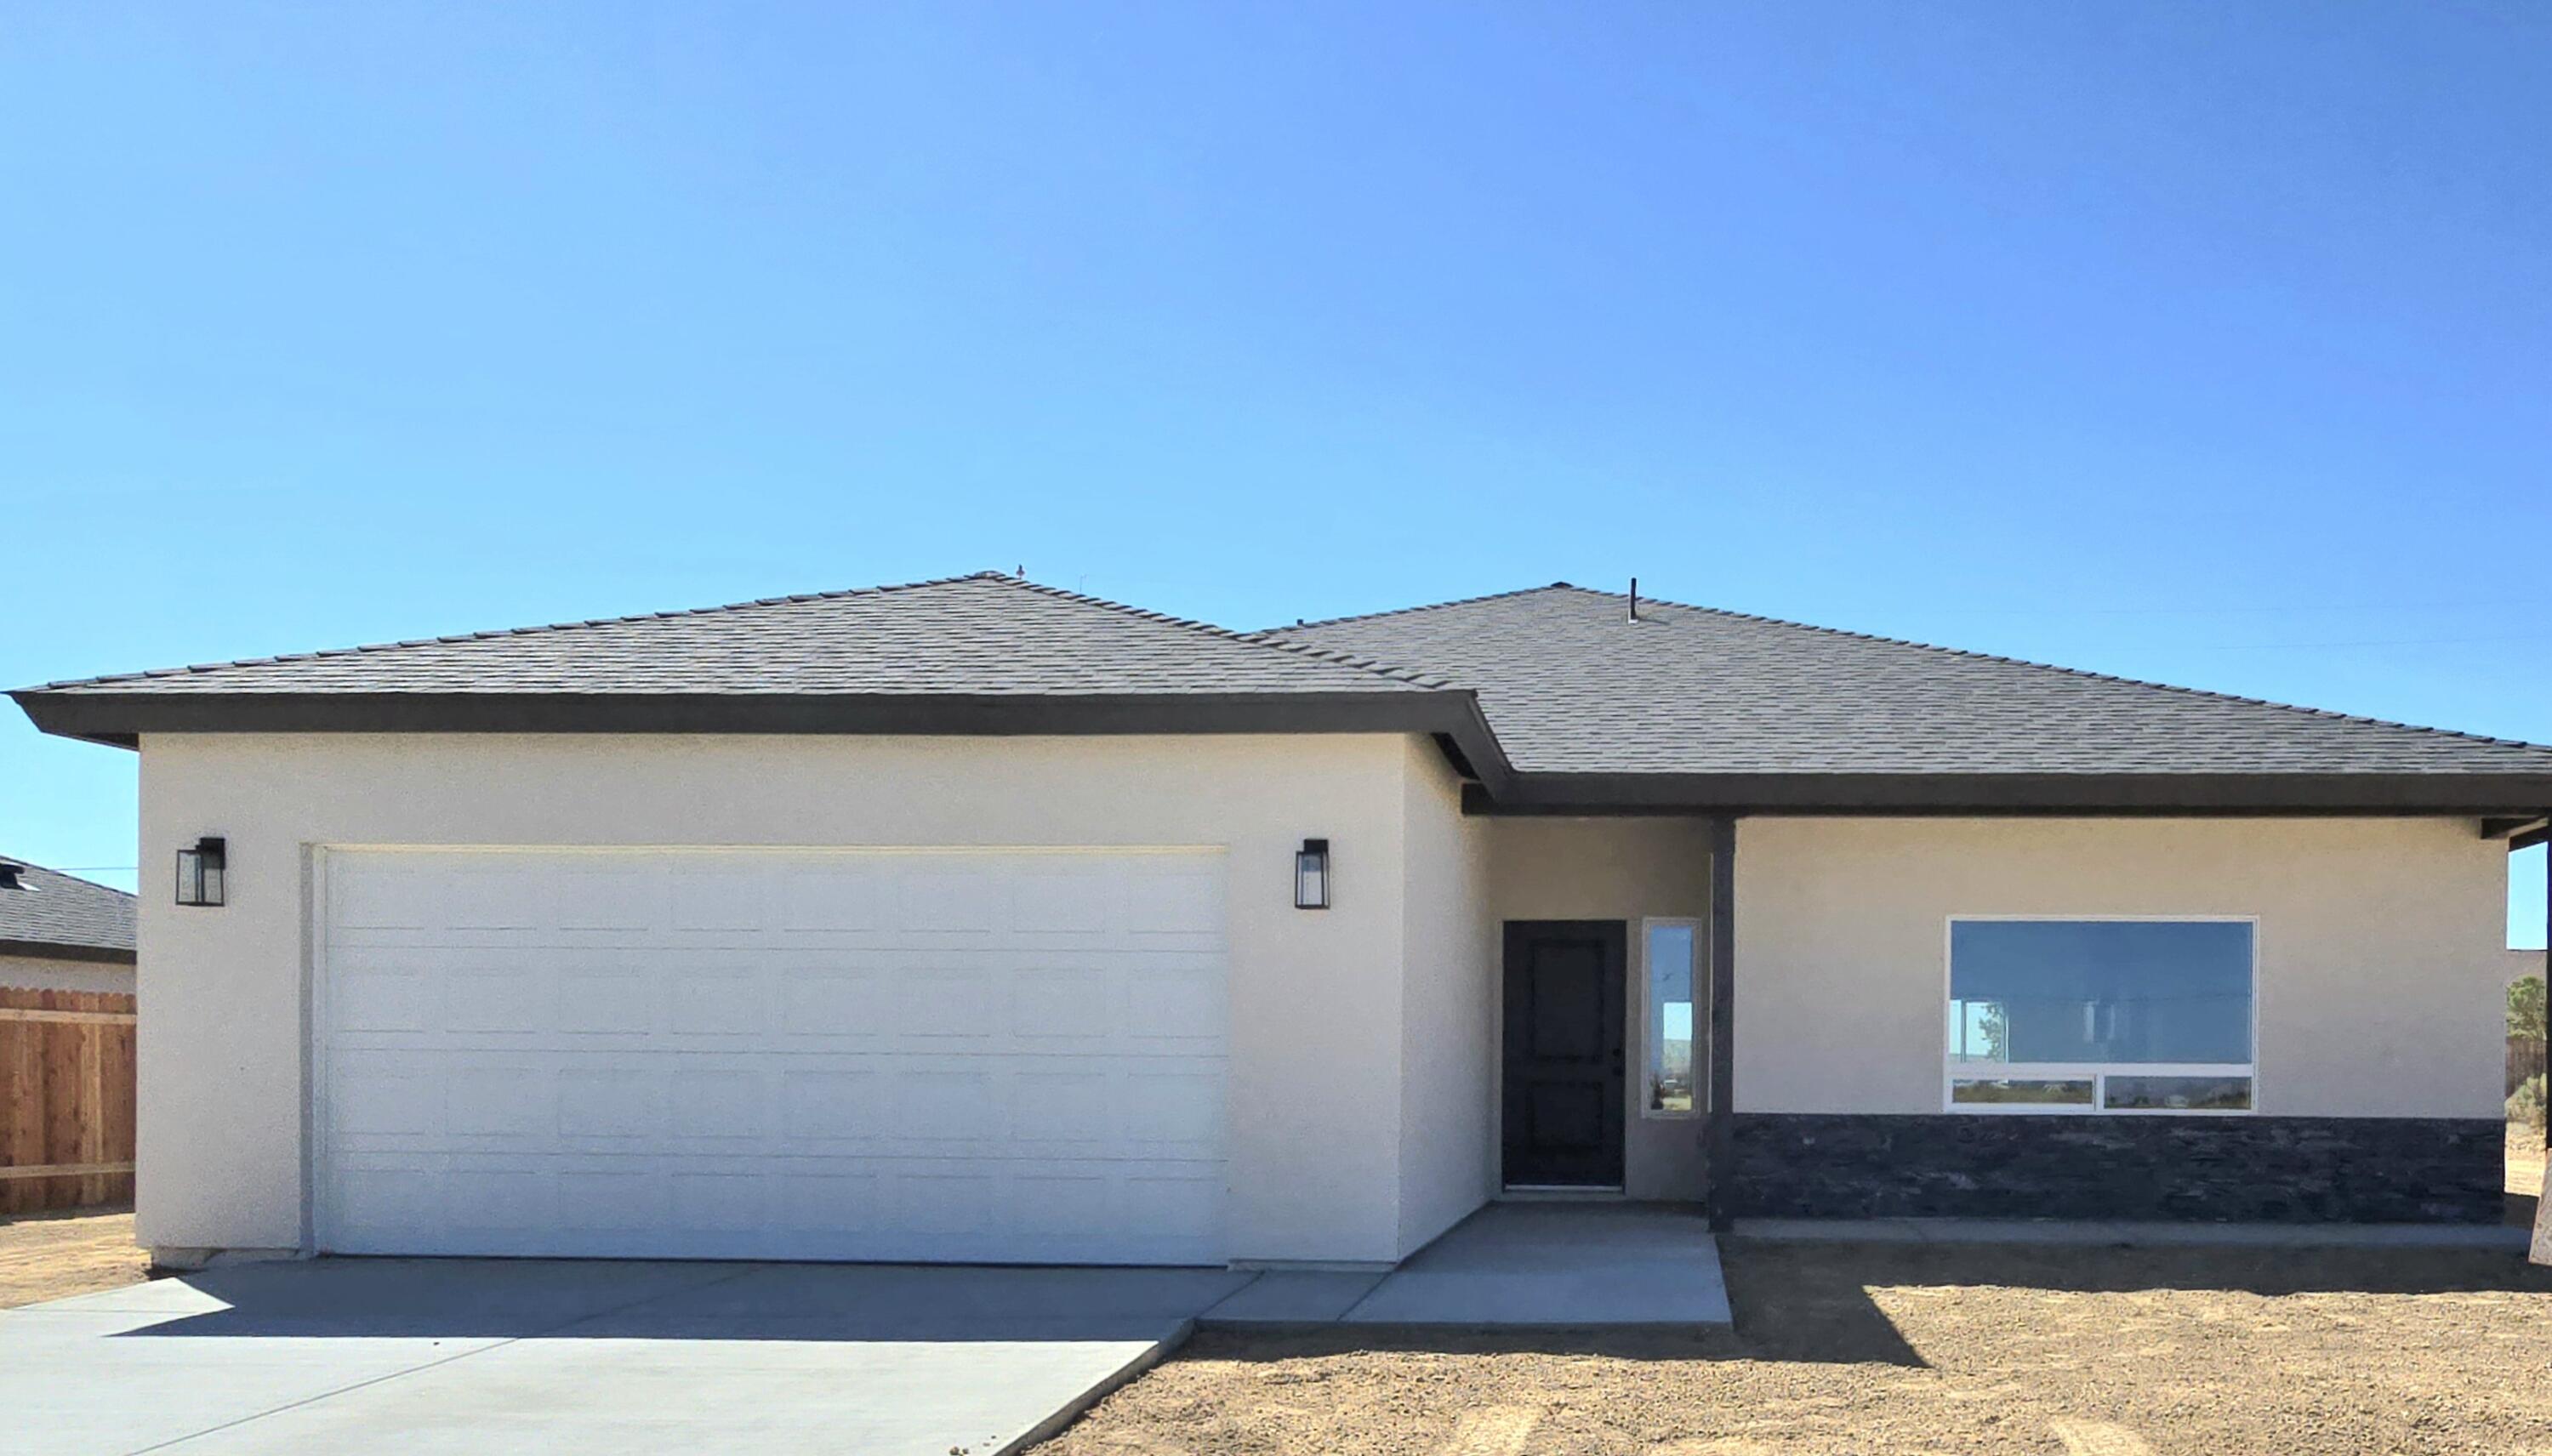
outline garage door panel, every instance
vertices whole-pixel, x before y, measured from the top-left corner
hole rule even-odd
[[[825,1258],[1096,1262],[1217,1262],[1221,1248],[1210,1232],[1133,1232],[1172,1217],[1195,1229],[1211,1229],[1222,1205],[1220,1169],[1129,1177],[1110,1165],[1028,1162],[983,1171],[930,1160],[891,1160],[822,1175],[672,1168],[647,1174],[604,1166],[472,1166],[466,1158],[447,1170],[373,1166],[341,1214],[349,1251],[468,1254],[491,1248],[534,1256]],[[859,1252],[843,1252],[843,1229],[860,1229]]]
[[[443,1101],[443,1073],[438,1069],[402,1069],[395,1066],[374,1066],[352,1070],[338,1081],[331,1108],[336,1129],[349,1146],[385,1139],[410,1139],[439,1136],[444,1130]]]
[[[938,861],[904,870],[894,894],[895,928],[929,936],[981,941],[1010,931],[1011,898],[996,864],[967,865],[953,861]]]
[[[796,940],[811,934],[875,935],[891,926],[892,878],[883,866],[846,862],[833,866],[798,866],[786,869],[774,879],[773,925],[785,936]]]
[[[403,962],[374,953],[360,960],[342,956],[335,964],[331,987],[331,1006],[339,1034],[364,1032],[414,1033],[440,1028],[443,1012],[441,988],[429,965],[414,961]]]
[[[348,1252],[1207,1263],[1221,1259],[1224,1006],[1220,857],[1206,854],[557,852],[335,852],[328,858],[326,951],[319,996],[321,1245]],[[463,914],[456,905],[501,880],[501,903]]]
[[[1078,871],[1051,868],[1015,876],[1009,887],[1010,901],[1005,926],[1010,932],[1044,946],[1096,944],[1108,934],[1112,921],[1117,918],[1122,899],[1121,876],[1090,868]]]
[[[437,876],[436,925],[460,933],[520,932],[536,931],[556,925],[561,917],[556,892],[560,883],[553,877],[530,878],[514,874],[502,867],[454,867]]]
[[[1222,975],[1207,964],[1126,972],[1124,1035],[1132,1042],[1192,1046],[1220,1042],[1224,990]]]
[[[1063,1051],[1099,1047],[1125,1027],[1126,1006],[1122,978],[1077,958],[1033,977],[1020,978],[1017,991],[1009,999],[1006,1031],[1012,1037],[1048,1050]]]
[[[1121,1140],[1123,1119],[1116,1079],[1104,1069],[1025,1070],[1010,1077],[1008,1089],[1009,1130],[1014,1147],[1048,1155],[1078,1152],[1109,1146]]]
[[[567,944],[589,944],[599,939],[645,938],[660,928],[666,892],[664,872],[660,866],[612,859],[585,860],[560,866],[555,877],[555,917],[552,923]]]
[[[1219,1071],[1138,1068],[1125,1072],[1120,1103],[1126,1117],[1122,1136],[1147,1157],[1197,1158],[1210,1156],[1220,1139],[1223,1122],[1223,1084]]]
[[[886,999],[896,1014],[886,1033],[901,1039],[930,1043],[958,1040],[979,1042],[990,1039],[1006,1018],[1002,1001],[1014,975],[991,967],[960,969],[926,962],[891,979],[892,994]]]
[[[889,973],[883,970],[798,963],[785,968],[779,977],[784,1015],[781,1029],[795,1039],[838,1039],[853,1048],[864,1048],[880,1040],[885,1031],[877,1022],[877,1008],[890,993]]]
[[[788,1071],[781,1080],[782,1131],[793,1147],[809,1154],[835,1154],[876,1150],[884,1135],[874,1110],[884,1096],[879,1073],[863,1068],[826,1069],[804,1068]]]
[[[664,879],[672,942],[683,945],[693,932],[765,933],[772,925],[774,877],[766,867],[741,858],[723,861],[691,860]]]
[[[669,1078],[667,1132],[675,1143],[727,1142],[763,1142],[769,1140],[776,1110],[772,1095],[776,1075],[764,1070],[698,1068],[673,1072]]]
[[[648,1070],[606,1066],[567,1067],[558,1073],[558,1128],[562,1141],[642,1140],[651,1136],[665,1123],[667,1112],[665,1077]]]
[[[873,1230],[881,1225],[882,1198],[879,1176],[872,1168],[857,1164],[827,1168],[824,1172],[781,1173],[770,1179],[776,1207],[769,1225],[783,1239],[814,1244],[845,1228]]]
[[[443,1000],[439,1025],[449,1031],[534,1035],[558,1030],[556,1012],[559,997],[549,977],[525,974],[519,964],[447,970],[442,977]]]
[[[445,1131],[457,1138],[496,1140],[539,1147],[553,1146],[559,1129],[555,1091],[558,1073],[541,1067],[476,1062],[463,1065],[444,1079]]]
[[[554,1008],[552,1025],[573,1038],[650,1035],[669,1023],[657,1003],[655,974],[647,968],[603,961],[588,964],[561,955],[550,962],[557,968],[551,975]],[[521,973],[537,977],[537,969],[527,968]],[[599,957],[602,953],[587,951],[582,955]]]
[[[749,1237],[771,1225],[774,1179],[762,1173],[740,1174],[696,1172],[674,1172],[667,1177],[670,1226],[687,1234]]]
[[[563,1231],[580,1230],[639,1232],[671,1226],[671,1176],[640,1170],[565,1171],[554,1175],[552,1222]]]

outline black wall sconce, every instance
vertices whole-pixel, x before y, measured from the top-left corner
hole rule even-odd
[[[1329,907],[1330,859],[1329,841],[1324,838],[1305,839],[1296,857],[1295,876],[1295,907],[1305,909],[1325,909]]]
[[[180,849],[176,855],[175,903],[186,906],[220,906],[226,902],[226,840],[220,837],[203,837],[190,849]]]

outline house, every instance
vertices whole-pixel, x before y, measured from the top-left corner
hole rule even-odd
[[[143,1052],[140,1237],[168,1256],[254,1251],[1372,1266],[1400,1261],[1494,1196],[1626,1196],[1748,1213],[2496,1221],[2499,1210],[2505,852],[2543,836],[2552,751],[1560,585],[1244,635],[990,573],[906,585],[52,684],[14,694],[45,731],[138,750],[153,1024]]]
[[[135,896],[15,858],[0,857],[0,988],[132,992],[135,988]]]

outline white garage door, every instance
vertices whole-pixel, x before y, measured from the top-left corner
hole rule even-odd
[[[314,995],[314,1212],[319,1247],[339,1252],[1019,1262],[1221,1263],[1226,1000],[1223,857],[1194,851],[339,851],[322,856],[323,942]]]

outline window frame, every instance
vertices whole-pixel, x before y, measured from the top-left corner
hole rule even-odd
[[[2258,1050],[2261,992],[2261,922],[2257,914],[2145,914],[2089,913],[2014,914],[1953,912],[1945,917],[1942,934],[1941,997],[1936,1018],[1941,1038],[1941,1106],[1948,1114],[1988,1116],[2251,1117],[2262,1115]],[[2248,1063],[1958,1063],[1951,1040],[1949,1010],[1955,1003],[1954,928],[1962,922],[2153,923],[2246,924],[2250,929]],[[2242,1108],[2111,1108],[2105,1105],[2108,1077],[2241,1077],[2250,1082],[2250,1105]],[[2091,1100],[2087,1103],[1959,1103],[1954,1097],[1959,1081],[2091,1081]],[[1978,1069],[1992,1067],[1991,1076]]]
[[[1639,1118],[1648,1121],[1690,1121],[1707,1116],[1709,1085],[1701,1075],[1709,1046],[1704,974],[1707,922],[1703,917],[1651,916],[1638,920],[1638,948],[1633,971],[1639,1008],[1640,1077],[1635,1085]],[[1693,1073],[1692,1107],[1685,1111],[1650,1107],[1651,1050],[1662,1052],[1662,1026],[1652,1024],[1652,982],[1649,963],[1649,939],[1652,928],[1684,928],[1692,932],[1691,983]]]

